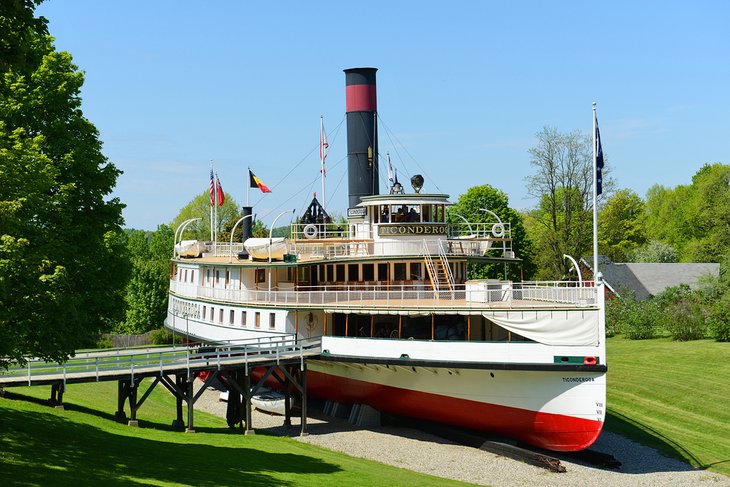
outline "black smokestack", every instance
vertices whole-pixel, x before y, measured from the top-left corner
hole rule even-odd
[[[378,148],[376,118],[377,105],[376,96],[376,68],[353,68],[344,70],[346,77],[346,100],[348,159],[349,207],[354,207],[361,203],[361,196],[375,195],[379,193]]]

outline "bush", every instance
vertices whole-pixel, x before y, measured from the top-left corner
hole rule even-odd
[[[700,293],[692,291],[686,284],[664,290],[656,299],[662,311],[662,323],[674,340],[681,341],[697,340],[705,338],[707,330],[707,318],[709,314],[705,305],[703,305]]]
[[[607,334],[611,335],[615,333],[624,334],[627,338],[637,340],[654,338],[660,321],[660,315],[658,306],[654,300],[638,301],[631,297],[621,299],[615,299],[608,301],[607,314]]]
[[[155,345],[164,345],[173,344],[173,337],[176,344],[182,343],[182,337],[179,335],[173,335],[173,333],[167,329],[163,327],[150,332],[150,342]]]
[[[108,336],[100,336],[97,341],[96,344],[96,348],[98,349],[113,348],[113,344],[112,339]]]
[[[726,294],[714,304],[710,311],[708,319],[708,327],[711,335],[716,341],[723,342],[730,342],[730,294]]]

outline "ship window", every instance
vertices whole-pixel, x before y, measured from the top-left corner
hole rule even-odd
[[[255,326],[256,328],[260,328],[261,324],[261,314],[260,312],[256,312],[255,315]]]
[[[326,277],[325,281],[330,282],[334,281],[334,266],[332,265],[326,265]]]
[[[265,269],[257,269],[256,272],[256,283],[261,283],[266,281],[266,274]]]
[[[420,209],[420,205],[407,205],[405,210],[405,214],[404,221],[409,222],[420,222],[421,220]]]
[[[269,327],[270,329],[274,329],[275,327],[275,322],[276,314],[274,313],[270,313],[269,316]]]
[[[379,263],[378,266],[378,280],[381,281],[387,281],[388,279],[388,264],[384,263]]]
[[[348,264],[348,281],[354,282],[359,280],[359,273],[358,264]]]
[[[392,209],[392,221],[395,223],[401,223],[407,221],[407,216],[408,210],[406,205],[394,205]]]
[[[245,327],[246,325],[246,311],[241,310],[241,318],[240,322],[242,327]]]
[[[215,282],[217,285],[220,279],[220,272],[221,271],[217,270],[215,272]]]
[[[184,271],[184,276],[183,281],[186,282],[187,282],[187,278],[188,272],[186,268]]]
[[[414,263],[410,263],[410,279],[413,280],[422,280],[423,278],[422,265],[420,262],[412,262]]]
[[[219,311],[219,322],[222,323],[223,321],[223,309],[222,307]]]
[[[207,307],[204,305],[202,309],[202,318],[205,319],[206,319]]]
[[[397,281],[401,281],[406,280],[406,264],[404,263],[395,263],[393,267],[394,267],[394,280]]]
[[[227,269],[225,273],[225,285],[228,286],[230,281],[230,271]]]
[[[343,282],[346,280],[345,277],[345,265],[343,264],[337,264],[336,267],[336,282]]]
[[[234,322],[234,310],[230,310],[229,324],[230,322],[231,326]]]
[[[371,282],[374,281],[374,264],[363,264],[362,269],[362,273],[363,275],[362,280]]]
[[[205,280],[206,282],[210,282],[210,269],[206,269],[206,276]]]
[[[429,205],[426,204],[422,205],[422,221],[425,222],[431,222],[432,220],[432,205]]]
[[[383,223],[388,223],[390,220],[390,210],[388,205],[381,205],[380,214],[380,222]]]

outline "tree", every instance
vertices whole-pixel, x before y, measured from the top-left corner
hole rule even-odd
[[[599,213],[599,253],[606,255],[615,262],[626,262],[634,250],[646,243],[645,219],[644,201],[633,191],[628,189],[624,189],[613,193]]]
[[[547,126],[536,134],[538,144],[529,150],[532,157],[531,163],[537,173],[527,178],[529,194],[539,198],[538,208],[530,212],[530,226],[533,230],[538,251],[537,260],[542,264],[540,278],[559,278],[567,273],[569,265],[564,258],[564,253],[576,257],[582,256],[590,250],[592,239],[592,209],[593,161],[592,138],[580,132],[562,133],[552,127]],[[606,164],[604,171],[603,195],[609,194],[613,182],[607,177],[609,169]]]
[[[35,1],[2,2],[0,9],[0,49],[2,53],[0,80],[0,310],[0,355],[22,363],[28,355],[62,362],[78,348],[94,343],[97,334],[110,328],[123,312],[122,289],[129,272],[121,226],[123,205],[115,198],[108,199],[120,172],[102,153],[97,130],[83,115],[79,93],[84,79],[68,53],[55,51],[43,18],[34,18]]]
[[[211,237],[210,202],[209,192],[207,190],[196,196],[184,207],[180,211],[170,224],[171,229],[175,232],[179,225],[190,218],[200,218],[200,220],[192,223],[186,227],[183,237],[187,240],[192,239],[204,240],[208,241]],[[217,213],[218,217],[217,222],[219,233],[219,240],[225,240],[230,238],[230,232],[237,221],[241,216],[239,207],[230,194],[226,193],[224,204],[218,208]],[[240,226],[236,233],[240,232]]]
[[[730,166],[723,164],[705,164],[693,177],[691,185],[681,185],[674,188],[666,188],[656,185],[648,191],[646,204],[647,222],[647,232],[651,239],[662,241],[677,250],[679,260],[683,262],[717,262],[730,252]]]
[[[169,264],[173,249],[173,231],[168,225],[158,225],[156,232],[146,232],[138,230],[132,230],[127,232],[127,248],[133,264],[132,275],[127,286],[125,299],[127,304],[125,321],[117,327],[117,331],[127,333],[143,333],[161,327],[166,316],[169,285]]]
[[[534,274],[533,247],[523,224],[523,219],[521,214],[509,206],[508,198],[505,193],[488,185],[482,185],[469,188],[467,192],[461,195],[457,201],[450,209],[450,213],[455,213],[474,223],[495,223],[495,218],[481,209],[487,209],[497,214],[502,221],[510,224],[512,235],[512,248],[516,256],[523,259],[522,268],[525,278],[529,278]],[[469,269],[469,278],[478,278],[497,277],[515,280],[521,280],[521,269],[513,265],[507,267],[507,276],[504,276],[504,266],[493,264],[488,265],[472,265]]]

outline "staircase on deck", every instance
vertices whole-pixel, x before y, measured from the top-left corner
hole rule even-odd
[[[451,270],[445,250],[441,241],[439,241],[438,253],[436,256],[432,256],[428,248],[426,241],[424,239],[423,246],[423,254],[431,284],[437,298],[444,292],[453,293],[455,285],[453,274]]]

